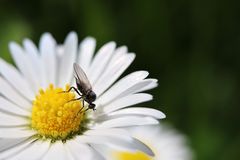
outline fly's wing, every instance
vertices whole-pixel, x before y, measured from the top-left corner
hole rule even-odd
[[[81,67],[76,63],[73,64],[75,65],[73,65],[76,78],[78,84],[81,85],[84,90],[91,90],[92,88],[92,87],[85,73]]]

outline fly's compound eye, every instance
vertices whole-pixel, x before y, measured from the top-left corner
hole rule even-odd
[[[92,91],[90,91],[87,97],[91,102],[95,101],[96,99],[96,94]]]

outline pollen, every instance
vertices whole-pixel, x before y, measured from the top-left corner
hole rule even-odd
[[[121,160],[153,160],[153,157],[151,157],[142,152],[138,151],[139,152],[132,152],[134,153],[130,152],[114,152],[113,155],[114,158],[112,159]]]
[[[82,105],[82,101],[78,100],[74,100],[76,97],[74,92],[66,92],[71,88],[67,84],[64,91],[62,88],[55,88],[51,83],[46,90],[40,89],[38,94],[33,102],[32,110],[31,123],[31,128],[37,131],[39,136],[43,138],[49,138],[53,140],[60,140],[64,141],[71,138],[75,135],[80,134],[83,132],[86,121],[86,116],[84,112],[81,112]]]

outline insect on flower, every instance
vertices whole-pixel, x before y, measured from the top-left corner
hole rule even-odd
[[[76,82],[77,88],[73,87],[75,86],[69,87],[71,88],[67,91],[63,91],[65,92],[69,92],[73,89],[80,97],[72,100],[70,101],[74,101],[82,99],[83,100],[82,103],[83,103],[82,108],[78,111],[81,112],[84,107],[84,102],[85,100],[88,104],[88,107],[84,112],[90,109],[95,110],[95,104],[92,103],[96,100],[96,95],[94,91],[92,91],[92,87],[85,73],[81,67],[76,63],[73,64],[74,70],[75,75],[74,75]]]
[[[158,85],[157,79],[147,78],[149,73],[146,71],[136,71],[120,78],[122,74],[134,60],[136,55],[133,53],[129,53],[127,47],[116,47],[116,42],[110,42],[101,47],[95,54],[96,46],[96,41],[93,37],[88,37],[79,44],[76,32],[70,32],[64,41],[64,44],[58,44],[50,33],[44,33],[40,39],[40,44],[38,48],[30,39],[24,40],[23,47],[14,42],[9,43],[10,48],[13,59],[16,63],[16,67],[8,63],[0,58],[0,147],[0,160],[32,160],[41,159],[45,160],[58,159],[62,160],[71,158],[88,160],[93,159],[105,159],[106,155],[104,152],[105,146],[109,149],[134,152],[140,151],[150,156],[154,156],[154,152],[145,144],[133,136],[126,128],[141,125],[151,125],[158,124],[160,119],[166,118],[163,112],[154,109],[142,107],[130,107],[132,106],[152,99],[151,94],[143,93],[147,90],[154,88]],[[87,109],[98,109],[97,106],[102,109],[98,112],[83,112]],[[71,90],[69,84],[75,76],[76,81]],[[86,72],[84,73],[80,67],[73,62],[77,62]],[[91,77],[87,75],[87,71],[91,71]],[[80,100],[74,100],[80,97]]]

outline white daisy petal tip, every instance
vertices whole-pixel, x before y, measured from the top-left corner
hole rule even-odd
[[[86,39],[85,37],[81,43],[82,46],[84,43],[89,43],[96,44],[96,39],[95,38],[91,36],[87,36]]]
[[[111,41],[106,44],[112,47],[112,48],[116,48],[116,42],[115,41]]]
[[[16,42],[12,41],[9,43],[9,48],[11,52],[15,52],[21,50],[21,48]]]
[[[24,38],[23,41],[24,46],[27,46],[31,44],[32,43],[34,43],[28,38]]]
[[[67,42],[67,40],[72,41],[77,41],[78,37],[76,32],[72,31],[67,35],[66,40]]]
[[[43,33],[40,39],[39,44],[40,50],[46,49],[44,48],[50,45],[52,45],[56,43],[54,38],[53,37],[51,33],[47,32]]]
[[[109,52],[107,51],[111,52],[109,51],[114,52],[115,49],[117,45],[116,46],[116,42],[112,41],[111,41],[107,43],[101,48],[100,47],[99,53],[102,52]]]
[[[162,113],[164,112],[158,111],[161,112],[161,118],[159,119],[165,119],[167,117],[166,114]]]
[[[135,74],[140,76],[140,75],[144,77],[143,79],[147,77],[149,74],[149,72],[145,70],[142,70],[138,71],[131,73],[134,74],[135,72]]]
[[[116,52],[127,53],[128,51],[128,47],[126,46],[121,46],[117,48],[116,51]]]
[[[74,31],[70,31],[67,36],[72,35],[77,36],[77,33]]]
[[[47,37],[52,38],[52,34],[48,32],[45,32],[41,35],[40,40],[43,38]]]
[[[32,56],[32,55],[36,56],[33,58],[39,58],[38,52],[37,48],[31,39],[27,38],[26,37],[23,41],[23,45],[27,53]],[[34,59],[35,61],[37,60],[35,59]]]
[[[116,42],[112,41],[111,41],[107,43],[98,51],[101,52],[99,51],[106,52],[111,52],[109,53],[114,52],[115,49],[117,45],[116,46]]]
[[[147,78],[153,81],[152,82],[154,85],[155,83],[156,88],[159,84],[158,83],[158,79],[151,78]]]
[[[56,43],[54,38],[53,37],[50,33],[47,32],[43,34],[40,39],[39,44],[40,51],[43,52],[40,54],[49,54],[44,52],[48,51],[48,53],[50,49],[54,48],[55,43]]]
[[[136,57],[136,54],[134,53],[128,53],[129,57],[130,55],[133,61]]]

